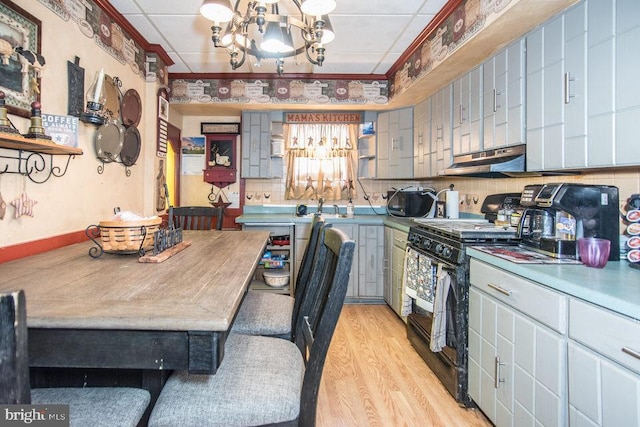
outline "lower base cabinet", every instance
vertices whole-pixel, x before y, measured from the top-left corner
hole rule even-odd
[[[404,262],[408,232],[399,230],[392,227],[386,226],[384,232],[385,273],[384,294],[385,301],[406,323],[406,316],[402,317],[402,311],[405,295],[403,286]]]
[[[356,242],[355,250],[346,298],[346,303],[380,303],[384,302],[383,291],[384,277],[383,273],[384,225],[364,225],[330,222],[332,227],[343,231]]]
[[[640,426],[640,324],[636,321],[576,299],[570,299],[568,359],[569,399],[569,422],[571,426]]]
[[[533,283],[481,262],[472,259],[470,274],[471,283],[469,301],[469,394],[486,416],[497,426],[566,426],[566,403],[567,341],[566,332],[567,298]],[[536,318],[548,320],[549,324],[540,323]]]

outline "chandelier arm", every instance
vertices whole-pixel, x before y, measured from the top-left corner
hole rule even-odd
[[[308,61],[314,65],[322,66],[322,63],[317,61],[310,56],[309,51],[310,45],[306,45],[305,54],[306,57]]]

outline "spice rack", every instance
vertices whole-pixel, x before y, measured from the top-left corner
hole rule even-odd
[[[6,155],[0,152],[0,174],[11,173],[19,174],[27,176],[32,182],[39,183],[45,183],[51,176],[58,177],[64,176],[67,170],[71,158],[83,154],[82,149],[64,146],[56,144],[48,140],[27,138],[19,134],[4,133],[0,133],[0,148],[17,151],[16,155]],[[63,156],[67,156],[66,162],[63,167],[54,165],[53,156]]]

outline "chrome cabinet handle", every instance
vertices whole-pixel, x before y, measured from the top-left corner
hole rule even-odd
[[[487,285],[488,287],[497,291],[507,296],[511,296],[511,291],[510,291],[499,286],[491,283],[488,283]]]
[[[463,105],[460,105],[460,119],[459,123],[462,124],[463,124],[464,119],[463,116],[464,109]]]
[[[571,78],[570,73],[568,72],[564,74],[564,100],[565,104],[569,104],[571,99],[575,96],[571,94],[570,87],[570,83],[576,80],[574,79],[576,78]]]
[[[443,138],[443,126],[437,126],[436,129],[436,139],[438,140],[442,140]]]
[[[496,355],[494,362],[494,369],[495,373],[494,382],[494,388],[498,389],[500,384],[506,382],[505,378],[500,378],[500,367],[505,365],[505,363],[501,363],[500,361],[500,357]]]
[[[498,106],[497,101],[497,97],[499,94],[496,89],[493,89],[493,111],[494,113],[497,112]]]
[[[627,347],[623,347],[621,351],[637,359],[640,359],[640,352],[638,352]]]
[[[391,138],[391,151],[396,150],[396,144],[395,146],[396,138]]]

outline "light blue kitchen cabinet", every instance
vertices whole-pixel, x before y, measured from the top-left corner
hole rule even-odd
[[[569,394],[569,423],[573,426],[640,426],[640,326],[637,321],[577,299],[571,298],[570,303],[568,360]]]
[[[485,150],[523,144],[525,143],[525,40],[521,39],[504,49],[483,64],[483,146]]]
[[[402,316],[402,312],[405,296],[403,283],[404,267],[404,261],[408,235],[408,232],[385,226],[384,228],[385,268],[384,300],[396,313],[400,317],[406,322],[406,316]]]
[[[431,146],[431,98],[428,98],[414,106],[414,128],[413,132],[414,144],[414,178],[424,178],[431,177],[433,172],[431,168],[431,157],[432,153]]]
[[[616,165],[622,166],[627,165],[640,165],[640,151],[638,147],[637,139],[640,134],[640,87],[637,79],[640,74],[640,57],[639,53],[640,39],[640,2],[633,0],[616,0],[615,68],[616,123],[615,146]]]
[[[530,425],[565,426],[567,418],[567,341],[566,337],[568,304],[567,297],[528,280],[472,258],[470,267],[469,314],[469,388],[469,395],[497,427]]]
[[[413,178],[413,107],[406,108],[380,113],[378,116],[378,154],[379,158],[378,167],[378,178],[389,178],[393,179],[402,178]]]
[[[527,69],[527,171],[553,170],[583,167],[587,166],[586,107],[586,3],[580,3],[563,14],[552,19],[526,37]]]
[[[449,167],[452,163],[452,94],[451,83],[438,91],[431,96],[431,147],[432,151],[431,160],[431,176],[437,176],[439,171]]]
[[[271,163],[271,117],[269,112],[242,112],[242,139],[241,144],[242,150],[241,178],[272,178]]]
[[[482,103],[483,79],[483,70],[482,65],[473,69],[452,82],[453,109],[452,138],[453,156],[481,151],[482,147],[483,131],[482,127],[483,123]]]
[[[358,225],[350,223],[348,224],[339,223],[333,222],[330,227],[338,229],[346,233],[350,238],[357,242],[354,251],[351,272],[349,276],[349,282],[346,296],[347,300],[353,300],[357,298],[358,294],[358,282],[360,278],[358,272],[359,254],[358,256],[359,246],[357,243],[359,238],[358,233]]]
[[[380,225],[359,225],[358,236],[358,272],[359,276],[357,297],[361,299],[371,299],[382,300],[384,293],[384,273],[383,269],[384,251],[384,226]]]

